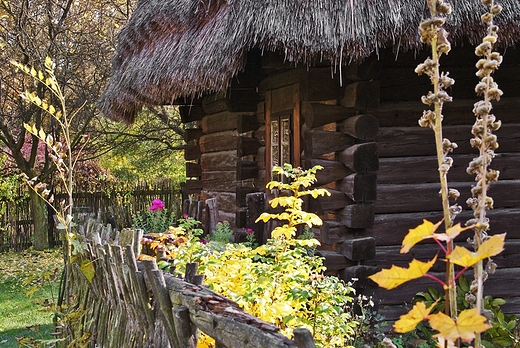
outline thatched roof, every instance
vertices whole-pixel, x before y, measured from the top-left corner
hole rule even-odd
[[[325,59],[336,65],[366,57],[379,48],[393,46],[403,50],[421,48],[417,31],[420,20],[429,16],[425,0],[200,0],[139,0],[130,20],[120,33],[118,49],[113,60],[113,74],[99,101],[100,111],[109,118],[131,122],[143,105],[170,103],[180,97],[195,97],[207,92],[223,91],[228,87],[232,78],[244,67],[246,52],[254,47],[283,54],[289,62],[308,64],[316,59]],[[452,44],[468,41],[474,44],[480,41],[486,30],[479,18],[486,10],[479,0],[449,0],[454,12],[448,16],[447,26]],[[505,10],[494,19],[499,28],[499,40],[504,45],[514,45],[520,38],[520,0],[499,0]]]

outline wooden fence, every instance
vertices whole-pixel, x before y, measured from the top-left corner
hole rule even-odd
[[[161,199],[169,210],[179,216],[183,197],[183,189],[175,185],[169,180],[163,180],[154,183],[140,182],[132,188],[126,190],[100,191],[93,192],[77,188],[74,194],[75,213],[94,213],[99,215],[103,222],[108,223],[119,230],[132,226],[132,215],[138,212],[147,210],[153,199]],[[6,203],[7,210],[0,218],[0,251],[11,250],[19,251],[29,248],[32,244],[34,229],[29,202],[28,198],[17,200],[17,203]],[[49,232],[48,236],[51,247],[61,244],[59,233],[55,227],[52,215],[52,208],[49,207]],[[55,195],[55,201],[59,201],[65,197],[64,193],[57,191]],[[21,190],[20,197],[24,196]]]
[[[234,302],[202,286],[202,276],[196,274],[197,264],[188,264],[185,279],[180,279],[157,269],[156,261],[136,261],[135,255],[139,252],[139,240],[143,233],[138,230],[126,229],[116,234],[115,244],[108,244],[105,239],[115,233],[110,227],[90,220],[80,228],[80,233],[85,235],[88,242],[84,259],[75,261],[69,269],[69,278],[64,281],[61,292],[73,300],[71,320],[61,329],[67,341],[65,345],[81,343],[89,347],[138,347],[187,348],[196,347],[199,330],[214,338],[218,348],[313,348],[315,344],[309,331],[305,329],[295,329],[295,340],[291,340],[279,333],[278,328],[246,313]],[[94,273],[91,281],[87,280],[80,268],[81,263],[93,263]]]

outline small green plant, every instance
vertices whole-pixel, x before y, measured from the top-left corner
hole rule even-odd
[[[228,221],[221,221],[216,224],[216,229],[210,234],[209,239],[209,243],[214,242],[218,243],[225,244],[229,243],[232,235],[233,235],[233,230],[232,230]]]
[[[133,224],[134,228],[142,229],[146,233],[162,233],[167,231],[169,227],[175,225],[175,215],[167,209],[165,207],[163,202],[158,199],[154,199],[152,203],[147,211],[138,213],[132,216]]]

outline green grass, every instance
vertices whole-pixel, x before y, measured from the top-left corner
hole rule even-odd
[[[34,304],[48,299],[51,303],[55,303],[59,285],[59,279],[53,280],[54,270],[58,269],[58,278],[63,263],[60,250],[50,250],[42,252],[28,250],[20,253],[12,252],[0,253],[0,347],[4,348],[19,347],[17,338],[24,337],[29,337],[37,339],[52,339],[50,333],[54,331],[53,324],[53,315],[51,311],[44,311],[42,305]],[[27,292],[36,290],[31,296],[27,296]]]

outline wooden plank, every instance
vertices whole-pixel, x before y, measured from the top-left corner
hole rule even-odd
[[[222,151],[218,152],[206,153],[202,154],[200,160],[201,167],[203,171],[210,171],[223,170],[225,171],[236,170],[237,157],[236,156],[236,150],[229,150],[227,151]]]
[[[246,195],[246,207],[247,227],[251,228],[254,232],[256,241],[260,244],[265,244],[266,239],[264,236],[264,228],[265,224],[260,220],[257,224],[256,220],[263,212],[267,211],[267,201],[265,193],[251,193]]]
[[[292,100],[293,104],[292,109],[292,135],[291,133],[293,166],[296,167],[301,167],[301,119],[300,85],[296,84],[292,86]]]
[[[224,131],[216,133],[208,134],[202,136],[199,141],[201,152],[204,153],[215,152],[229,150],[236,150],[239,139],[239,134],[235,131]]]
[[[231,86],[228,96],[228,106],[230,111],[237,112],[252,112],[256,111],[256,105],[261,99],[260,95],[256,91],[256,87],[240,87],[236,88]]]
[[[373,115],[367,114],[363,114],[350,117],[341,123],[340,127],[340,131],[345,133],[357,139],[366,141],[373,140],[377,135],[379,131],[379,123],[377,119]]]
[[[403,157],[379,158],[379,169],[377,173],[377,180],[379,184],[409,184],[439,182],[439,175],[437,169],[437,160],[436,156],[416,156],[412,157]],[[500,171],[500,175],[499,180],[506,180],[520,178],[520,166],[516,165],[520,160],[520,153],[497,153],[489,167]],[[471,180],[472,176],[466,173],[466,169],[470,161],[477,156],[475,154],[455,154],[451,156],[454,161],[452,167],[448,173],[448,180],[451,182],[462,182]]]
[[[375,139],[378,144],[379,157],[397,157],[418,156],[435,155],[434,135],[432,130],[428,128],[414,127],[381,127],[379,134]],[[443,127],[443,136],[453,142],[459,144],[455,154],[461,154],[476,153],[475,149],[471,148],[469,141],[471,137],[471,125],[463,125],[459,126],[447,126]],[[511,152],[518,152],[519,142],[518,134],[520,134],[520,123],[514,124],[503,124],[501,128],[495,132],[498,138],[500,152],[504,153]]]
[[[355,144],[355,138],[340,132],[334,132],[314,129],[310,131],[305,132],[304,145],[304,154],[306,158],[315,158],[324,154],[342,150]]]
[[[347,167],[354,172],[359,173],[365,173],[376,172],[379,167],[378,144],[374,142],[368,142],[354,145],[345,149],[338,154],[338,159]]]
[[[301,108],[301,114],[305,121],[305,124],[309,130],[315,128],[334,122],[338,122],[346,119],[355,115],[357,111],[353,109],[349,109],[344,107],[340,105],[331,105],[320,103],[315,103],[303,101]]]
[[[347,108],[354,108],[360,110],[374,109],[378,107],[380,99],[380,84],[378,80],[372,80],[370,81],[364,81],[356,82],[349,84],[345,87],[345,92],[344,96],[340,101],[341,105]]]
[[[431,211],[441,210],[441,201],[438,195],[440,184],[436,183],[426,183],[424,184],[405,185],[407,184],[392,185],[386,184],[382,185],[378,185],[378,199],[375,203],[375,210],[377,214]],[[494,200],[494,208],[512,208],[520,206],[520,180],[503,180],[492,184],[489,194]],[[456,182],[451,184],[450,187],[459,190],[461,195],[458,201],[462,205],[470,196],[470,188],[475,185],[474,182]]]
[[[205,232],[211,234],[216,230],[216,225],[220,220],[219,216],[219,212],[217,204],[217,198],[210,198],[205,200],[205,218],[204,220]]]
[[[305,159],[305,168],[311,168],[317,165],[323,166],[322,170],[317,171],[316,176],[317,182],[315,183],[318,187],[342,179],[346,176],[352,174],[352,171],[349,169],[342,163],[338,161],[327,160],[317,159]]]
[[[377,286],[371,279],[367,278],[378,271],[376,267],[364,265],[354,265],[339,271],[338,277],[346,282],[351,282],[353,278],[358,280],[355,283],[355,287],[359,292],[359,289],[371,289]]]
[[[340,182],[339,186],[339,190],[345,193],[352,201],[357,202],[372,202],[376,200],[377,196],[377,177],[375,173],[355,173],[346,177]]]

